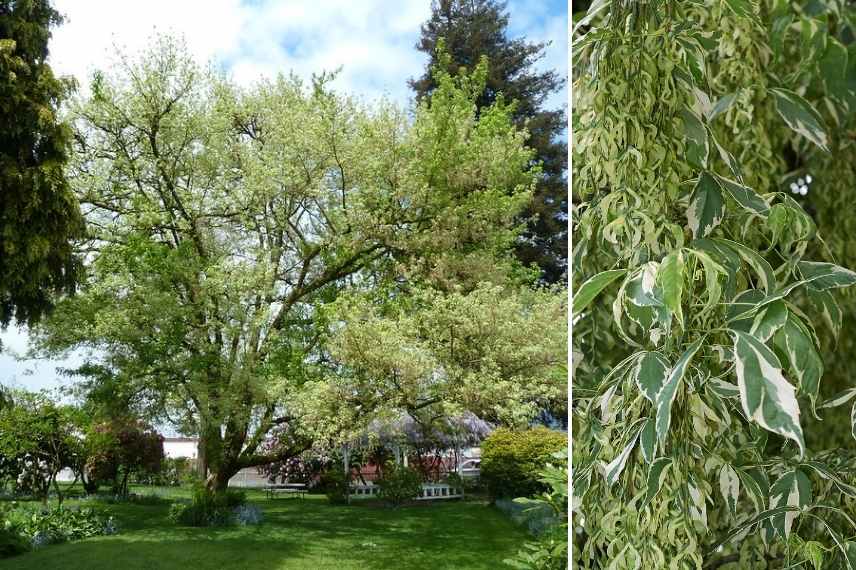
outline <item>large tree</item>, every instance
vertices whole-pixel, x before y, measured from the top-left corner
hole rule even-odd
[[[139,61],[126,60],[114,73],[94,76],[91,97],[75,104],[77,157],[70,176],[93,233],[86,286],[80,296],[65,300],[42,330],[40,344],[47,351],[89,346],[163,397],[164,408],[182,412],[196,426],[211,488],[223,488],[238,470],[294,456],[312,443],[298,434],[301,422],[290,405],[318,365],[317,309],[349,284],[424,278],[442,288],[475,287],[458,276],[472,275],[472,267],[484,267],[483,279],[504,265],[499,255],[513,243],[517,230],[513,221],[530,196],[535,177],[529,170],[531,156],[503,104],[482,109],[477,119],[474,99],[485,79],[483,67],[472,77],[441,76],[434,95],[420,105],[411,123],[404,111],[383,104],[371,109],[328,91],[328,77],[316,78],[310,86],[286,76],[244,90],[194,64],[177,43],[166,38]],[[296,429],[291,445],[272,454],[259,451],[269,431],[283,424]]]
[[[452,75],[461,67],[471,69],[484,57],[489,58],[490,68],[484,88],[477,100],[479,108],[491,105],[501,96],[516,103],[513,114],[515,124],[528,130],[527,144],[536,151],[535,159],[542,162],[543,170],[532,201],[524,214],[529,222],[516,247],[517,258],[525,264],[537,263],[543,280],[553,283],[566,279],[567,257],[567,146],[562,137],[567,124],[563,109],[545,109],[546,98],[560,90],[566,80],[554,71],[542,71],[535,68],[535,63],[542,58],[547,44],[529,42],[522,38],[511,39],[508,34],[508,16],[505,3],[497,0],[433,0],[431,18],[422,27],[422,35],[416,47],[430,57],[423,76],[409,82],[420,100],[428,96],[438,87],[432,70],[439,65]],[[450,58],[444,60],[438,56],[441,39]]]
[[[66,97],[72,85],[70,81],[56,78],[47,62],[50,27],[61,22],[61,18],[47,0],[0,0],[0,325],[6,326],[12,318],[21,323],[33,322],[52,306],[53,294],[73,290],[79,271],[79,263],[73,254],[70,241],[81,236],[84,228],[78,204],[70,188],[63,171],[68,155],[71,130],[58,116],[58,106]]]

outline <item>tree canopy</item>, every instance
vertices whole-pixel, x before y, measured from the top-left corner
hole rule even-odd
[[[501,102],[476,111],[487,69],[483,66],[461,77],[438,71],[436,91],[418,106],[414,119],[385,101],[369,107],[329,91],[329,76],[316,77],[310,84],[284,76],[243,89],[191,60],[179,41],[163,38],[139,59],[125,58],[119,68],[93,76],[91,96],[74,103],[75,157],[69,176],[91,230],[86,283],[78,297],[64,300],[40,331],[39,344],[47,352],[90,346],[104,355],[102,364],[160,397],[160,405],[200,436],[211,487],[222,488],[238,469],[291,457],[311,445],[301,394],[317,389],[317,381],[342,364],[332,364],[324,343],[330,321],[322,310],[345,289],[387,291],[391,295],[418,282],[444,295],[476,290],[481,282],[519,282],[514,263],[507,253],[519,230],[514,220],[530,198],[538,171],[530,169],[532,154],[513,123],[509,107]],[[288,447],[273,454],[258,451],[270,430],[285,425],[294,431]]]

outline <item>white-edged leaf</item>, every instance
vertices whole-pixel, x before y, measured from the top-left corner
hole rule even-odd
[[[668,363],[663,355],[658,352],[646,352],[639,360],[633,372],[633,377],[636,384],[645,397],[654,405],[656,402],[656,398],[666,380],[668,374],[670,370]]]
[[[735,329],[750,333],[762,342],[767,342],[778,330],[784,326],[788,319],[789,314],[785,302],[781,300],[776,300],[763,306],[751,317],[731,322],[730,326]]]
[[[673,463],[671,457],[659,457],[651,465],[649,469],[646,481],[646,495],[644,501],[640,507],[639,512],[644,510],[656,496],[660,489],[666,473],[666,469]]]
[[[808,295],[815,307],[822,314],[824,321],[830,328],[835,338],[838,338],[843,322],[843,313],[839,304],[830,290],[818,290],[808,287]]]
[[[670,426],[671,420],[671,407],[676,395],[678,387],[684,376],[687,368],[691,360],[699,349],[704,338],[697,340],[688,347],[671,370],[667,379],[657,396],[656,407],[656,428],[657,438],[660,443],[664,442]]]
[[[737,502],[739,494],[740,484],[739,477],[734,469],[728,464],[723,464],[719,473],[719,481],[720,491],[732,516],[736,516]]]
[[[810,282],[810,287],[814,289],[823,291],[834,288],[847,287],[856,284],[856,272],[830,263],[802,261],[797,265],[806,281]]]
[[[727,272],[725,268],[714,260],[710,254],[700,249],[688,249],[687,251],[698,259],[702,263],[705,274],[705,287],[707,295],[707,301],[700,312],[701,315],[715,308],[719,302],[722,296],[722,288],[719,282],[720,275],[726,276]]]
[[[706,172],[702,172],[690,198],[687,213],[688,222],[694,238],[704,238],[715,228],[720,224],[725,214],[725,203],[722,196],[720,186],[714,178]]]
[[[726,398],[735,397],[739,397],[740,394],[738,386],[725,381],[719,378],[714,378],[709,383],[710,388],[718,395]]]
[[[811,104],[795,92],[780,88],[772,88],[768,91],[773,95],[776,109],[787,125],[794,131],[812,142],[824,150],[828,150],[827,144],[828,138],[822,117]]]
[[[851,434],[856,440],[856,404],[855,402],[851,410]]]
[[[714,174],[716,180],[724,191],[728,193],[739,205],[748,211],[758,215],[765,215],[769,212],[770,207],[766,200],[751,188],[727,178]]]
[[[616,458],[605,467],[604,475],[607,485],[610,486],[617,482],[625,467],[628,458],[634,446],[639,435],[638,430],[630,441]]]
[[[708,137],[708,131],[701,119],[692,111],[685,107],[681,112],[680,116],[684,126],[684,131],[686,143],[686,156],[688,163],[699,168],[706,168],[708,163],[710,147]]]
[[[800,413],[794,388],[782,375],[781,366],[775,354],[765,345],[749,334],[741,331],[730,330],[734,343],[735,361],[742,406],[747,417],[766,429],[796,442],[802,458],[805,451],[805,444],[799,418]]]
[[[770,491],[770,509],[782,507],[796,507],[801,509],[807,506],[812,500],[811,482],[804,472],[797,468],[785,473],[772,484]],[[771,521],[773,526],[779,536],[786,540],[790,535],[793,522],[799,511],[790,511],[774,516]]]
[[[572,310],[573,314],[577,314],[586,308],[600,292],[619,277],[626,273],[626,269],[617,269],[602,272],[592,277],[582,284],[573,297],[572,306]]]
[[[751,267],[758,277],[761,285],[768,294],[775,289],[776,284],[774,272],[771,265],[759,254],[754,250],[747,247],[742,244],[729,240],[720,238],[716,238],[712,241],[730,248],[736,253]]]
[[[640,444],[642,451],[643,457],[647,463],[651,464],[654,460],[656,455],[656,445],[655,422],[654,418],[649,418],[644,422],[640,435]]]
[[[815,347],[811,334],[802,321],[795,314],[789,314],[786,323],[775,335],[774,342],[779,349],[787,355],[790,368],[796,376],[800,392],[806,394],[810,399],[814,410],[819,389],[820,381],[823,374],[823,362]]]

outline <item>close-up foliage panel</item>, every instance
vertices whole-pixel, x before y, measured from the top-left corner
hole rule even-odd
[[[856,388],[851,360],[856,254],[852,231],[856,79],[856,6],[844,1],[724,0],[668,1],[598,0],[574,16],[572,78],[573,405],[573,484],[572,565],[581,568],[856,568],[854,425]]]

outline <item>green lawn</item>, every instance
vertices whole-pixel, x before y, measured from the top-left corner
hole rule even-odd
[[[183,570],[232,569],[272,570],[279,569],[498,569],[503,567],[502,560],[514,554],[527,538],[526,534],[495,509],[482,502],[472,501],[423,504],[394,510],[371,505],[333,506],[322,496],[309,495],[303,501],[292,497],[267,500],[258,490],[249,494],[250,501],[262,507],[265,519],[259,526],[208,529],[177,527],[167,520],[168,505],[153,506],[130,504],[109,505],[120,525],[120,534],[51,546],[20,556],[0,561],[0,567],[21,570],[132,570],[179,569]]]

